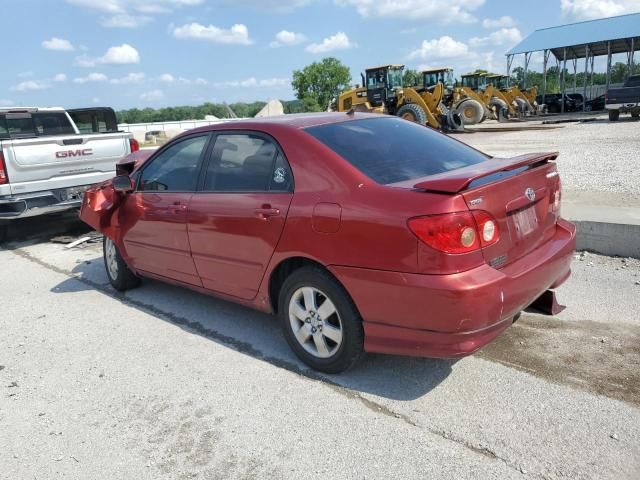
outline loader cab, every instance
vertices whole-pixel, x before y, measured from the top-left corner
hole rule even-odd
[[[427,89],[435,87],[438,83],[442,83],[444,85],[445,93],[447,95],[451,93],[454,87],[454,80],[453,69],[446,67],[448,68],[443,68],[427,70],[422,71],[423,77],[423,86]]]
[[[403,75],[404,65],[387,65],[384,66],[372,68],[366,70],[366,77],[367,101],[374,107],[379,107],[391,103],[395,103],[397,95],[396,89],[402,89],[403,83]]]
[[[472,73],[472,74],[461,75],[461,83],[462,87],[466,87],[471,89],[475,91],[484,91],[487,86],[487,74]]]
[[[508,88],[508,77],[505,75],[487,75],[486,78],[487,84],[492,84],[494,88],[500,90],[504,90]]]

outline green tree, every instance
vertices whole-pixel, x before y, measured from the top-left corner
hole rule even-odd
[[[417,86],[422,84],[422,75],[416,70],[406,69],[403,74],[403,86]]]
[[[301,70],[295,70],[293,74],[292,87],[296,93],[296,97],[304,102],[305,107],[316,108],[319,110],[325,110],[329,105],[334,103],[342,92],[349,88],[351,80],[351,76],[349,68],[343,64],[337,59],[332,57],[328,57],[319,62],[315,62],[307,66]]]

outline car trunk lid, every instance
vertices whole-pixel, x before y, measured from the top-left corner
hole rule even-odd
[[[558,153],[541,153],[524,155],[507,159],[494,158],[477,164],[415,181],[413,187],[422,190],[453,194],[461,194],[471,211],[480,210],[489,213],[495,220],[499,230],[499,241],[482,249],[485,261],[496,268],[506,266],[530,252],[552,237],[559,214],[560,181],[555,163],[551,161],[556,159]]]

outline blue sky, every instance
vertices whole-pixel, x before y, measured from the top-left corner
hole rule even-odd
[[[412,68],[445,65],[454,67],[458,74],[478,67],[500,72],[505,70],[504,52],[535,29],[575,21],[640,11],[640,0],[541,0],[532,2],[499,0],[39,0],[3,1],[3,74],[0,78],[0,106],[24,105],[77,107],[100,104],[116,108],[153,107],[190,104],[294,98],[290,85],[291,72],[326,56],[335,56],[351,68],[354,83],[359,81],[359,73],[364,67],[387,63],[403,63]]]

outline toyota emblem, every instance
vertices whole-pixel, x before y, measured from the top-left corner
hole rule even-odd
[[[531,188],[527,188],[525,192],[525,195],[532,203],[535,199],[535,191]]]

